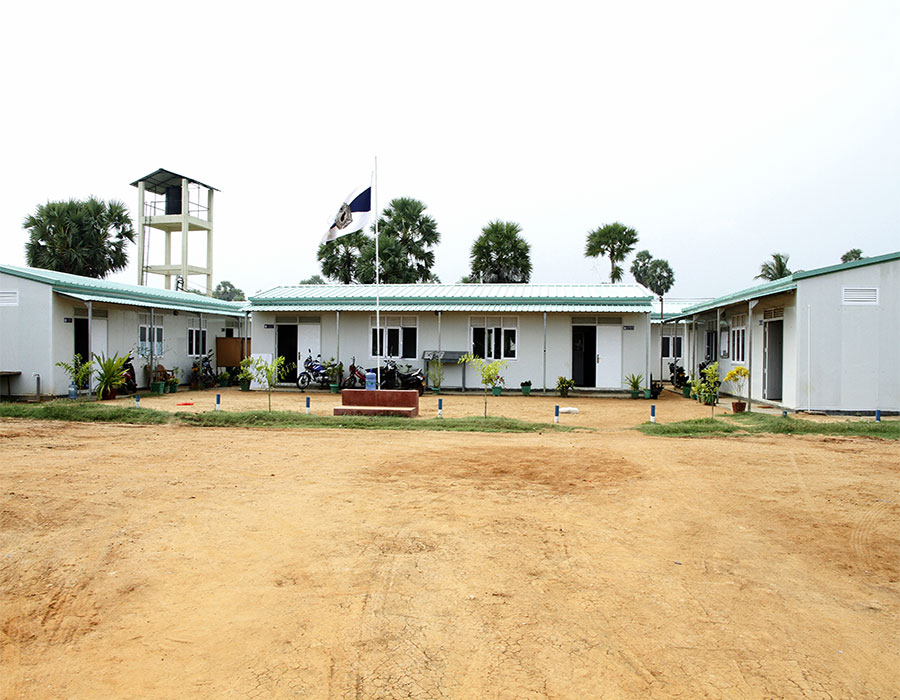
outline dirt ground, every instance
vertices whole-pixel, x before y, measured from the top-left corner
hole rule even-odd
[[[765,436],[691,439],[650,438],[628,428],[648,419],[650,402],[623,399],[502,396],[489,399],[489,414],[552,422],[554,404],[580,408],[560,421],[594,430],[532,435],[330,430],[209,429],[0,420],[0,698],[900,698],[900,453],[896,442],[859,438]],[[212,410],[215,391],[142,398],[141,405],[177,410]],[[655,405],[661,422],[709,414],[708,408],[666,393]],[[444,396],[444,417],[481,414],[481,396]],[[223,410],[266,407],[265,394],[221,390]],[[273,408],[303,410],[304,394],[275,393]],[[312,394],[312,412],[328,416],[336,397]],[[422,398],[422,416],[435,415],[437,399]]]

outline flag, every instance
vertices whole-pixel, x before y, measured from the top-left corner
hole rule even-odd
[[[368,226],[373,216],[373,187],[371,184],[367,187],[355,190],[344,200],[331,226],[323,237],[321,242],[324,244],[342,236],[359,231]]]

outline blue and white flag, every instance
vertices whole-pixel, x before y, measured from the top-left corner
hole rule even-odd
[[[373,214],[374,187],[371,183],[369,186],[355,190],[345,199],[338,212],[332,225],[322,239],[322,244],[332,241],[342,236],[362,230],[370,224]]]

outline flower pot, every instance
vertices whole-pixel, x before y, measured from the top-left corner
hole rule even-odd
[[[530,395],[531,389],[531,385],[523,385],[522,384],[521,389],[523,395],[526,396]]]
[[[691,398],[691,389],[689,385],[687,385],[682,388],[684,398]]]
[[[151,382],[151,393],[157,395],[162,395],[165,391],[166,382],[161,381]]]
[[[340,390],[340,384],[338,383],[333,383],[329,385],[330,389],[331,394],[338,394]]]
[[[441,388],[439,387],[432,387],[432,393],[435,395],[437,395],[441,393]]]
[[[178,385],[176,384],[171,383],[169,384],[168,385],[168,392],[171,393],[177,393]]]
[[[240,384],[240,390],[243,391],[249,391],[251,382],[250,380],[245,380],[247,381],[241,381]]]
[[[103,390],[101,394],[101,400],[111,400],[115,399],[117,395],[117,391],[115,387],[110,387],[110,388]]]
[[[742,401],[732,401],[732,409],[733,413],[741,413],[745,411],[746,407],[746,403]]]
[[[633,399],[637,399],[641,397],[642,393],[640,390],[631,390],[631,398]]]
[[[646,387],[643,391],[643,398],[646,399],[651,399],[652,397],[652,393],[651,389],[647,388]]]
[[[501,395],[502,387],[498,386],[493,386],[492,389],[492,394],[495,396],[499,396]]]

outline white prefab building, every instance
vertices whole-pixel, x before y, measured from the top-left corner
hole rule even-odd
[[[692,345],[688,352],[693,361],[686,369],[695,372],[698,360],[717,359],[722,377],[734,366],[743,365],[750,370],[750,399],[791,409],[849,413],[894,412],[900,411],[900,252],[794,274],[790,276],[684,309],[682,313],[665,323],[685,326]]]
[[[69,379],[56,362],[71,362],[76,352],[85,359],[91,356],[134,353],[136,376],[139,385],[145,384],[149,375],[144,369],[152,359],[154,366],[161,363],[169,370],[178,370],[183,382],[188,379],[193,361],[215,344],[215,337],[241,337],[245,332],[245,314],[241,309],[244,302],[228,302],[189,293],[124,284],[35,268],[0,265],[0,396],[34,396],[40,379],[40,394],[55,396],[67,394]]]
[[[354,357],[359,366],[372,367],[376,365],[381,341],[383,355],[424,370],[425,356],[436,350],[451,358],[469,352],[487,359],[503,359],[508,363],[502,374],[508,387],[518,387],[521,382],[531,381],[535,389],[555,388],[558,376],[573,378],[579,388],[622,390],[627,373],[649,375],[651,294],[644,288],[633,284],[570,285],[489,284],[380,285],[376,315],[376,291],[373,285],[306,285],[275,288],[250,298],[253,352],[284,356],[295,368],[285,381],[295,381],[297,369],[308,355],[340,359],[347,368]],[[444,388],[480,387],[473,370],[447,362],[443,384]]]

